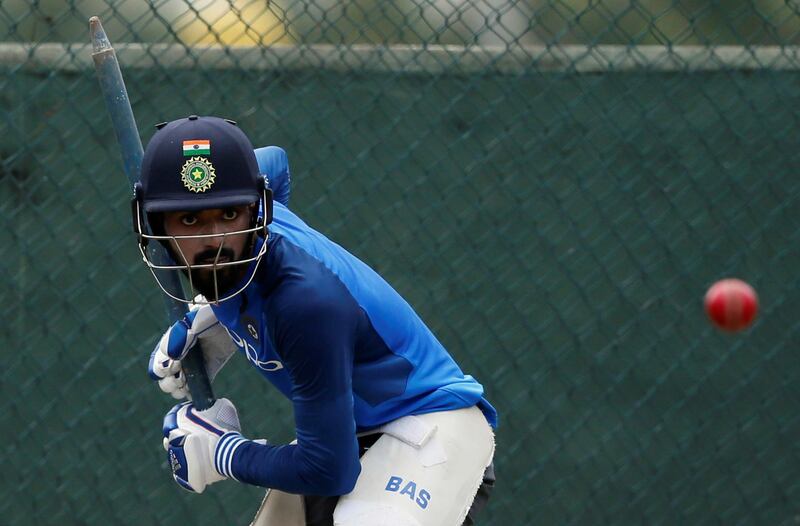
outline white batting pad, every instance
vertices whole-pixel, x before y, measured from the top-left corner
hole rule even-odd
[[[370,517],[370,525],[457,526],[461,525],[471,505],[484,473],[494,454],[494,439],[493,432],[479,409],[473,408],[400,418],[381,429],[386,433],[361,457],[362,471],[353,491],[340,499],[334,515],[334,525],[339,526],[351,526],[366,524],[364,517]]]

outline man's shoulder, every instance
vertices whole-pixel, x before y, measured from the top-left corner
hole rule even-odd
[[[278,233],[270,234],[271,241],[268,250],[268,264],[264,274],[279,278],[279,286],[280,290],[308,289],[310,293],[316,290],[322,292],[328,291],[329,287],[341,284],[336,272],[325,262],[308,248]]]
[[[266,312],[277,318],[315,316],[326,313],[331,314],[344,310],[351,310],[356,306],[355,301],[348,290],[334,272],[302,248],[281,237],[274,239],[275,259],[270,269],[280,275],[271,276],[277,279],[266,297]]]
[[[360,310],[358,305],[346,289],[335,280],[320,277],[311,273],[293,275],[280,283],[266,299],[264,312],[268,329],[279,348],[279,353],[286,353],[291,342],[309,341],[324,342],[338,341],[353,334],[359,324]]]

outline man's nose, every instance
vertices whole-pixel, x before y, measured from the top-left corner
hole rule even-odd
[[[224,231],[221,224],[217,222],[209,222],[203,230],[202,234],[209,237],[202,238],[204,250],[217,250],[226,243],[226,236],[222,235]]]
[[[217,221],[208,221],[203,230],[203,234],[208,235],[213,235],[217,237],[212,238],[208,238],[214,240],[218,242],[221,242],[224,236],[218,234],[222,234],[225,233],[224,226],[221,222]]]

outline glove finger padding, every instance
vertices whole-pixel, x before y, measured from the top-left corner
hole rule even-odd
[[[150,377],[158,381],[161,390],[178,399],[188,397],[185,375],[183,375],[180,361],[199,340],[202,348],[207,375],[212,382],[219,371],[236,351],[236,347],[226,329],[217,320],[210,305],[196,305],[183,318],[171,326],[162,336],[151,355],[148,370]]]
[[[165,354],[161,349],[161,343],[159,343],[151,354],[150,361],[148,368],[148,372],[153,379],[160,379],[178,374],[181,370],[180,360],[174,360]],[[162,339],[167,335],[165,334]]]
[[[168,442],[168,456],[174,480],[183,488],[196,493],[202,493],[208,485],[225,478],[213,470],[213,463],[208,470],[209,465],[205,460],[209,446],[209,437],[193,434],[177,436]]]
[[[151,378],[155,380],[159,380],[179,373],[181,369],[179,360],[173,360],[161,351],[161,342],[160,340],[151,354],[148,366],[148,372]],[[166,333],[162,338],[162,339],[166,337]]]
[[[189,394],[186,385],[186,380],[185,376],[182,372],[180,360],[174,360],[165,355],[162,351],[159,344],[151,354],[148,368],[148,372],[151,379],[156,380],[161,390],[176,399],[180,399],[187,398]],[[162,338],[166,338],[166,333]]]
[[[169,376],[158,381],[159,387],[164,393],[169,394],[174,398],[177,399],[189,398],[189,393],[187,388],[185,375],[178,373],[177,375]]]

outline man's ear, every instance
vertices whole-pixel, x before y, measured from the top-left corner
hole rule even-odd
[[[166,235],[165,224],[165,213],[161,212],[151,212],[147,214],[147,221],[149,225],[153,235]]]

